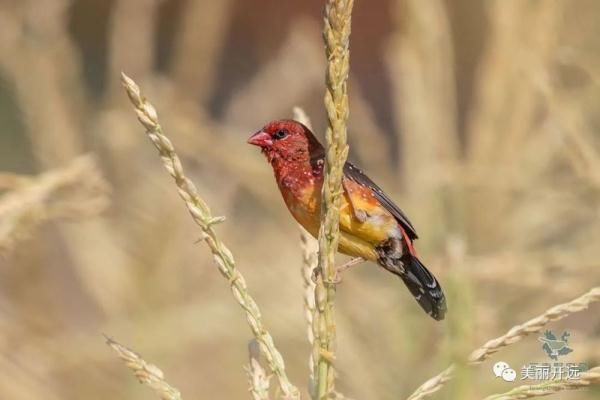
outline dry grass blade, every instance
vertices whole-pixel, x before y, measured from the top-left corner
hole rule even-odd
[[[73,161],[67,166],[46,172],[36,177],[19,179],[19,186],[0,198],[0,255],[5,254],[12,249],[16,242],[29,236],[35,227],[49,220],[56,219],[75,219],[97,214],[103,210],[108,203],[107,193],[108,187],[101,175],[93,159],[88,156],[83,156]]]
[[[347,83],[349,71],[349,41],[353,0],[327,0],[324,13],[324,38],[327,60],[325,104],[328,118],[328,126],[326,132],[325,176],[322,190],[321,225],[319,233],[319,269],[321,273],[317,281],[315,291],[315,301],[318,312],[314,327],[315,341],[314,350],[318,355],[316,368],[317,372],[317,398],[322,399],[335,391],[335,376],[333,368],[334,350],[336,331],[334,310],[336,287],[336,273],[334,258],[339,239],[339,209],[341,200],[343,167],[348,155],[347,136],[347,120],[349,112],[347,90]]]
[[[121,360],[125,363],[128,368],[132,370],[135,376],[141,383],[146,385],[153,389],[159,396],[163,400],[181,400],[180,392],[165,381],[163,372],[156,366],[147,362],[137,353],[122,345],[111,338],[106,337],[106,342],[117,354]]]
[[[260,311],[255,301],[248,292],[245,280],[241,273],[237,270],[233,256],[228,248],[218,238],[214,230],[213,225],[223,222],[225,218],[213,216],[208,206],[200,197],[194,184],[185,176],[181,162],[168,138],[163,134],[155,108],[141,95],[140,90],[136,83],[124,74],[122,74],[122,83],[137,113],[139,120],[146,129],[148,136],[157,149],[165,167],[175,181],[180,196],[185,203],[194,221],[201,229],[203,234],[202,238],[211,250],[218,268],[221,273],[230,283],[234,298],[246,313],[247,320],[253,333],[258,341],[271,369],[277,377],[284,396],[290,398],[299,398],[299,391],[289,380],[286,373],[283,358],[276,348],[272,337],[263,325]]]
[[[554,394],[563,391],[576,390],[600,384],[600,367],[596,367],[581,374],[580,379],[574,380],[557,380],[545,382],[537,385],[526,385],[520,386],[508,392],[501,394],[496,394],[485,398],[484,400],[515,400],[546,396]]]
[[[569,302],[557,305],[549,309],[541,315],[511,329],[505,334],[497,338],[490,340],[481,347],[472,352],[468,359],[469,364],[474,365],[478,364],[484,361],[502,348],[514,343],[518,342],[530,334],[541,331],[548,323],[560,320],[574,313],[586,310],[592,303],[600,301],[600,287],[596,287],[581,296]],[[436,376],[427,381],[416,390],[407,400],[418,400],[423,399],[440,390],[445,383],[452,379],[454,366],[451,366]]]

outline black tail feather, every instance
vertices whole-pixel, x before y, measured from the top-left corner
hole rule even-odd
[[[419,259],[407,250],[398,239],[391,239],[384,242],[378,246],[379,259],[378,260],[380,265],[387,270],[400,277],[408,288],[419,304],[426,312],[436,320],[443,320],[447,309],[444,293],[438,281],[428,269],[421,263]]]
[[[404,265],[404,273],[396,273],[403,281],[423,309],[436,320],[443,320],[447,309],[444,293],[438,281],[428,269],[422,264],[418,258],[412,255],[405,255],[400,259]]]

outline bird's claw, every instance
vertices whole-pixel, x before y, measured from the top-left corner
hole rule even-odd
[[[333,278],[331,279],[324,279],[323,281],[326,286],[331,286],[339,284],[342,282],[341,274],[338,273],[338,271],[336,271]]]
[[[357,265],[365,261],[366,260],[361,257],[356,257],[337,267],[336,268],[336,274],[340,274],[342,273],[353,266]]]
[[[317,265],[312,271],[311,275],[311,279],[314,284],[316,284],[320,275],[320,269]]]
[[[359,264],[365,261],[362,257],[356,257],[341,265],[336,267],[335,272],[333,279],[323,279],[323,283],[330,285],[334,285],[338,284],[342,282],[341,276],[343,272],[355,265]],[[311,276],[311,280],[316,284],[321,274],[321,270],[319,266],[313,269]]]
[[[328,286],[335,285],[341,283],[342,280],[338,270],[336,268],[335,274],[333,279],[324,279],[322,280],[324,284]],[[311,280],[316,284],[321,276],[321,270],[319,267],[315,267],[312,272],[311,276]]]

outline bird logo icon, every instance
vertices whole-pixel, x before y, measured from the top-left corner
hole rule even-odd
[[[572,348],[568,347],[568,341],[571,333],[564,331],[559,340],[552,331],[546,330],[543,336],[537,339],[543,344],[542,348],[547,355],[554,360],[558,360],[558,356],[562,356],[573,352]]]

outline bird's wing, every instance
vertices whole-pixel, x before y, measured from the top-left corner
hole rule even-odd
[[[376,184],[361,170],[348,161],[344,166],[344,173],[345,177],[361,185],[369,188],[373,193],[375,197],[387,211],[389,211],[405,230],[411,240],[419,238],[414,227],[405,214],[383,191],[380,187]]]

